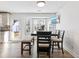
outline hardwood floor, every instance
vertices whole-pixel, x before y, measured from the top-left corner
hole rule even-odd
[[[30,56],[28,50],[26,53],[26,50],[22,56],[21,53],[21,43],[19,42],[12,42],[14,43],[11,42],[9,43],[0,43],[0,58],[37,58],[37,53],[35,52],[37,52],[36,48],[37,50],[36,45],[36,41],[34,45],[33,47],[32,45],[32,54]],[[61,50],[54,50],[54,51],[53,55],[51,51],[51,58],[73,58],[73,56],[66,51],[63,51],[66,53],[62,54]],[[48,58],[47,54],[45,52],[41,52],[40,54],[40,58]]]

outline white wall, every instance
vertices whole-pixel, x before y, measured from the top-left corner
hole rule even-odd
[[[58,15],[59,13],[61,15],[61,19],[60,24],[61,22],[60,26],[61,24],[61,29],[63,29],[67,32],[65,32],[64,44],[64,48],[70,52],[74,57],[79,57],[79,2],[69,2],[59,11]]]

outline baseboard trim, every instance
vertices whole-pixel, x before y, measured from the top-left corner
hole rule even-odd
[[[68,48],[66,47],[63,48],[70,53],[74,58],[79,58],[79,55],[78,55],[74,52]]]
[[[75,57],[72,51],[73,50],[68,49],[70,48],[64,47],[64,49],[68,52],[74,57]]]

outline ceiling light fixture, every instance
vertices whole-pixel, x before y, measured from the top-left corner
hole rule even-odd
[[[44,1],[37,1],[37,6],[39,7],[43,7],[44,6],[46,2]]]

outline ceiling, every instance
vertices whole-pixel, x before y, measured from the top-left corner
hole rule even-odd
[[[43,7],[37,7],[36,2],[38,1],[0,1],[0,12],[5,12],[18,13],[55,13],[59,10],[64,7],[65,3],[64,1],[46,1],[46,5]]]

